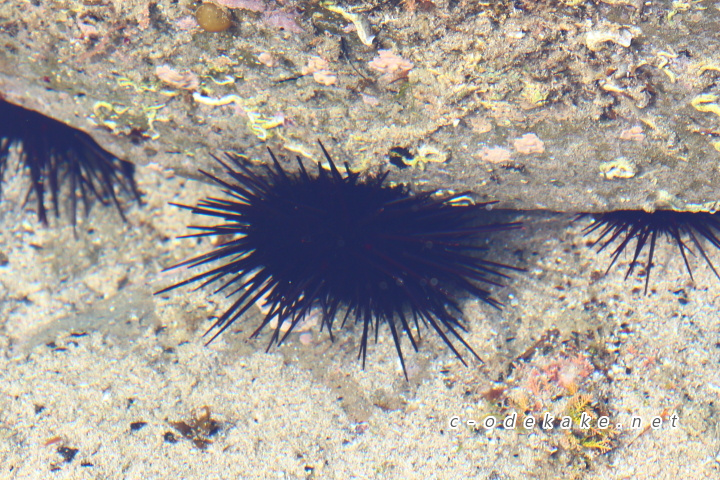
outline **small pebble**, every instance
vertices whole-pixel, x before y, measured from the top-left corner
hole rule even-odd
[[[220,7],[212,3],[204,3],[199,6],[195,13],[195,18],[200,26],[202,28],[206,31],[215,33],[227,30],[231,25],[231,19],[229,13]]]
[[[148,424],[147,423],[142,421],[138,421],[140,422],[134,422],[130,424],[130,430],[133,431],[138,431]]]

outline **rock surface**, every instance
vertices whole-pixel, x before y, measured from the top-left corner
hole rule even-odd
[[[222,33],[201,31],[193,16],[197,2],[122,0],[23,2],[15,0],[0,5],[0,94],[9,101],[31,108],[87,131],[112,153],[139,164],[157,163],[185,175],[210,166],[210,154],[230,149],[244,152],[261,161],[267,161],[266,145],[281,155],[322,159],[316,140],[321,140],[338,161],[348,161],[352,168],[391,169],[390,180],[408,182],[418,188],[443,188],[472,191],[480,200],[497,199],[506,208],[589,211],[666,206],[686,210],[715,210],[717,200],[720,112],[715,86],[720,73],[716,32],[720,30],[718,7],[707,2],[660,2],[568,0],[478,2],[450,0],[390,2],[377,0],[351,1],[328,7],[315,1],[282,0],[220,2],[230,10],[234,25]],[[388,161],[393,147],[406,148],[411,157],[403,169]]]

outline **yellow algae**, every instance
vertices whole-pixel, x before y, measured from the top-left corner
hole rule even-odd
[[[699,66],[698,73],[701,74],[709,70],[713,71],[717,71],[720,72],[720,66],[719,66],[715,64],[702,64]]]
[[[281,115],[276,115],[271,117],[267,117],[254,111],[246,110],[246,113],[248,117],[248,126],[253,133],[261,140],[264,141],[268,139],[271,135],[269,130],[284,125],[284,117]]]
[[[220,98],[213,98],[204,96],[197,92],[194,92],[192,96],[196,102],[211,106],[223,106],[232,103],[242,106],[243,99],[237,95],[233,94],[226,95]]]
[[[248,128],[261,140],[266,141],[270,136],[269,130],[283,125],[285,120],[283,115],[276,115],[271,117],[267,117],[245,106],[242,98],[235,94],[229,94],[219,98],[215,98],[204,96],[197,92],[193,92],[193,98],[196,102],[211,106],[225,106],[233,103],[242,109],[248,118]]]
[[[307,150],[305,146],[296,143],[286,142],[283,146],[283,148],[294,153],[298,154],[310,159],[314,160],[314,156]]]
[[[701,112],[708,113],[713,113],[720,116],[720,107],[716,102],[719,97],[715,94],[701,94],[692,99],[690,103],[697,110]]]
[[[356,32],[361,43],[367,46],[372,46],[375,36],[371,34],[371,28],[369,23],[365,18],[358,14],[349,11],[333,3],[326,3],[322,6],[327,10],[340,15],[355,26]]]

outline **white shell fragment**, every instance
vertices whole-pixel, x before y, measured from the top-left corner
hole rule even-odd
[[[608,28],[587,32],[585,40],[586,45],[591,51],[595,52],[599,51],[606,47],[606,42],[611,42],[626,48],[630,47],[633,39],[640,31],[636,28],[632,28],[633,32],[629,27],[623,27],[621,28]]]
[[[604,177],[609,180],[619,178],[625,179],[634,177],[636,175],[637,171],[635,164],[630,160],[624,157],[620,157],[610,162],[604,162],[600,164],[599,168]]]

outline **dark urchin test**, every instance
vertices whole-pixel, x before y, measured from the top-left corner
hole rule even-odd
[[[475,358],[480,358],[461,334],[466,330],[460,307],[461,299],[472,296],[498,309],[502,304],[487,291],[488,285],[501,285],[509,271],[521,269],[484,258],[486,248],[477,245],[491,233],[518,228],[520,223],[482,223],[490,203],[459,204],[463,194],[437,195],[432,192],[411,193],[405,185],[385,185],[386,173],[378,175],[353,173],[346,164],[342,174],[321,144],[330,169],[318,165],[317,173],[308,172],[298,156],[299,172],[289,173],[270,151],[273,164],[259,172],[243,157],[227,153],[230,164],[216,158],[232,181],[199,171],[222,188],[226,198],[205,198],[195,206],[175,205],[220,221],[213,225],[189,227],[199,232],[185,237],[236,236],[210,251],[169,268],[213,264],[211,269],[161,290],[158,294],[196,282],[234,298],[233,304],[215,322],[206,335],[214,331],[211,342],[259,301],[269,311],[250,337],[254,337],[277,316],[278,326],[287,322],[290,326],[281,337],[279,327],[273,331],[268,347],[281,343],[312,309],[319,309],[322,316],[321,330],[326,327],[332,340],[334,322],[354,321],[363,325],[359,356],[365,366],[369,336],[385,324],[390,330],[404,372],[405,366],[400,338],[404,333],[417,352],[421,323],[437,333],[464,365],[464,361],[454,342],[460,342]]]

